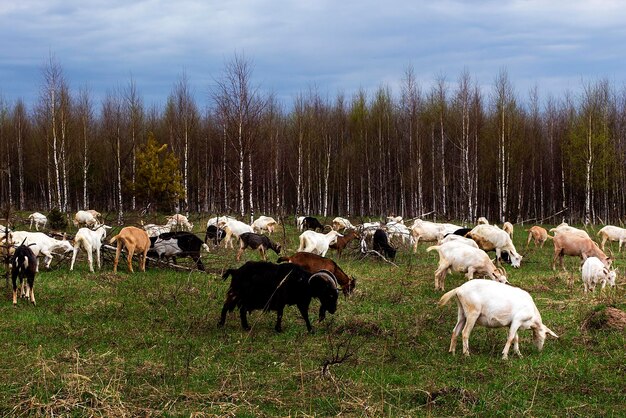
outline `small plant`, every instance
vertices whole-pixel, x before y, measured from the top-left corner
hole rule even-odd
[[[48,223],[51,229],[61,230],[65,230],[68,225],[67,220],[65,214],[61,212],[58,208],[54,207],[56,208],[52,208],[48,215]]]

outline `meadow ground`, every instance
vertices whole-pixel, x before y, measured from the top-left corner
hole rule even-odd
[[[524,249],[526,235],[517,225],[514,242],[524,257],[521,270],[506,267],[510,282],[531,292],[546,324],[559,335],[559,339],[548,338],[541,354],[533,347],[531,331],[520,332],[522,358],[512,355],[507,362],[500,359],[507,332],[475,327],[470,340],[471,355],[468,359],[459,354],[452,356],[447,351],[456,316],[455,303],[439,309],[435,304],[443,293],[435,291],[433,277],[438,255],[424,251],[429,244],[420,245],[416,256],[407,248],[398,253],[397,267],[371,257],[363,259],[356,249],[346,252],[338,264],[358,280],[355,294],[349,298],[340,297],[338,312],[317,324],[317,300],[309,310],[317,332],[309,336],[295,306],[286,309],[283,321],[284,333],[274,332],[275,314],[255,312],[251,315],[252,332],[242,331],[237,313],[230,314],[223,329],[216,326],[228,284],[220,279],[222,271],[259,258],[258,253],[246,252],[240,264],[235,261],[235,251],[221,248],[203,256],[208,272],[180,272],[152,267],[145,273],[128,274],[124,265],[115,276],[108,261],[100,272],[89,273],[84,253],[73,273],[65,261],[50,271],[42,271],[36,279],[37,307],[20,300],[13,308],[8,284],[0,308],[0,373],[0,416],[330,416],[334,415],[357,416],[626,416],[626,341],[624,331],[581,326],[592,313],[610,305],[626,310],[623,272],[626,268],[626,254],[618,255],[616,264],[620,269],[617,289],[584,296],[576,259],[567,260],[570,274],[550,270],[551,242],[542,249]],[[274,235],[279,241],[286,237],[286,254],[295,252],[298,232],[289,224],[285,232]],[[459,273],[446,279],[446,290],[466,281]]]

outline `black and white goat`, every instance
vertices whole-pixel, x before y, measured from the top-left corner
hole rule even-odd
[[[302,222],[302,229],[305,230],[312,230],[317,231],[319,228],[319,232],[323,232],[324,231],[324,227],[319,221],[319,220],[314,217],[309,216],[305,216]]]
[[[150,237],[151,245],[149,254],[156,254],[159,260],[163,258],[167,259],[171,257],[176,264],[176,257],[190,257],[195,261],[198,269],[204,272],[205,268],[201,260],[201,250],[204,249],[208,252],[209,248],[204,242],[193,233],[182,231],[163,233],[157,237]]]
[[[21,296],[29,299],[35,306],[34,283],[35,276],[38,270],[38,262],[34,252],[28,247],[30,246],[22,244],[16,248],[11,260],[11,269],[13,292],[13,305],[17,305],[17,279],[20,278]],[[24,279],[26,279],[26,283],[24,283]]]
[[[338,292],[336,278],[329,271],[321,271],[314,274],[310,274],[297,265],[289,263],[279,264],[264,262],[248,262],[238,269],[228,269],[222,276],[224,280],[232,275],[231,283],[222,309],[221,316],[218,326],[224,326],[227,312],[231,312],[238,306],[242,327],[247,330],[251,329],[247,320],[247,314],[253,310],[276,311],[277,315],[275,330],[281,333],[283,312],[286,305],[297,305],[309,332],[313,332],[308,313],[310,303],[312,298],[318,298],[321,303],[320,312],[329,312],[334,315],[337,307]]]
[[[264,261],[267,261],[266,251],[270,249],[274,251],[277,255],[280,254],[281,249],[281,245],[270,240],[267,236],[255,233],[244,233],[239,236],[239,249],[237,255],[237,261],[239,261],[242,254],[245,249],[248,248],[259,251]]]
[[[204,242],[207,244],[211,241],[217,247],[224,237],[225,237],[226,233],[224,229],[212,224],[207,226],[205,238]]]

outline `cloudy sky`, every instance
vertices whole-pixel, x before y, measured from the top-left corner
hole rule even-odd
[[[30,104],[36,101],[42,84],[42,70],[51,57],[61,66],[72,90],[86,85],[98,100],[109,91],[126,87],[132,78],[147,104],[162,104],[184,72],[199,104],[209,103],[209,89],[235,54],[243,55],[253,66],[253,82],[263,90],[272,91],[289,107],[295,95],[312,87],[333,98],[339,91],[349,95],[362,88],[371,93],[381,85],[390,86],[395,93],[406,69],[411,65],[425,90],[440,76],[453,83],[465,68],[487,90],[500,70],[506,70],[518,94],[524,98],[535,84],[542,95],[560,95],[566,90],[578,90],[583,82],[606,78],[619,88],[626,86],[626,2],[590,0],[498,0],[490,1],[414,0],[358,1],[296,0],[0,0],[0,96],[10,103],[21,97]]]

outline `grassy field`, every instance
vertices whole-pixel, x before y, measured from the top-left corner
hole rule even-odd
[[[95,274],[89,273],[84,254],[73,273],[64,262],[51,271],[42,271],[36,279],[37,307],[20,300],[13,308],[8,285],[0,309],[0,338],[3,354],[0,359],[0,416],[328,416],[335,415],[358,416],[626,416],[626,343],[624,331],[581,327],[588,315],[607,305],[626,309],[623,274],[618,279],[618,288],[593,295],[584,295],[576,260],[567,260],[571,274],[550,271],[551,242],[545,248],[524,250],[525,235],[520,227],[516,228],[515,245],[525,257],[520,270],[507,269],[510,282],[531,292],[546,324],[561,337],[547,339],[541,354],[533,347],[531,331],[520,332],[521,359],[513,355],[506,362],[500,359],[507,332],[476,327],[470,340],[471,358],[447,353],[450,335],[456,320],[456,306],[435,307],[441,293],[434,291],[433,273],[437,264],[437,254],[427,253],[425,243],[414,256],[407,248],[398,253],[397,267],[372,258],[362,259],[356,251],[345,253],[339,264],[358,279],[356,293],[348,299],[341,297],[338,311],[321,324],[316,322],[317,300],[309,310],[317,332],[309,336],[295,306],[286,309],[283,321],[284,333],[274,333],[275,314],[251,314],[252,332],[242,331],[237,313],[230,314],[223,329],[216,326],[228,284],[220,279],[222,269],[238,266],[233,250],[218,249],[203,257],[208,273],[190,273],[151,268],[145,273],[128,274],[124,265],[116,276],[109,261]],[[295,251],[298,236],[295,227],[287,226],[287,255]],[[446,290],[462,284],[465,279],[459,273],[447,278]],[[623,273],[626,262],[622,254],[615,263]],[[246,260],[258,260],[258,253],[246,252]]]

